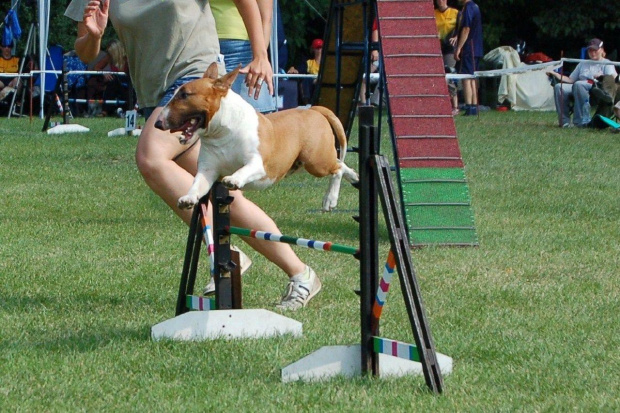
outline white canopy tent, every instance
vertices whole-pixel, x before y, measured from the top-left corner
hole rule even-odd
[[[38,10],[39,32],[39,68],[44,71],[46,67],[47,48],[48,40],[49,24],[50,4],[50,0],[38,0]],[[41,73],[40,80],[41,95],[40,104],[40,117],[44,118],[44,97],[46,85],[45,86],[46,77],[44,73]]]

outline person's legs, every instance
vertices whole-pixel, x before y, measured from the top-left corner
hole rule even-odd
[[[476,78],[470,78],[466,79],[463,79],[462,83],[463,87],[463,96],[465,103],[465,115],[477,115],[478,111],[478,105],[477,82]],[[458,72],[461,74],[473,75],[476,69],[478,60],[471,55],[471,51],[463,50],[461,58],[458,63]]]
[[[586,126],[591,120],[589,96],[590,89],[593,88],[591,84],[585,81],[577,81],[572,86],[572,91],[574,98],[574,106],[573,121],[576,126]]]
[[[196,142],[193,146],[180,144],[176,136],[168,132],[162,131],[153,126],[162,108],[160,107],[154,110],[152,115],[148,118],[139,139],[136,154],[136,160],[138,168],[147,184],[186,223],[190,222],[192,210],[180,210],[177,206],[177,199],[186,194],[192,183],[197,167],[197,161],[200,142]],[[231,223],[236,226],[257,229],[274,233],[280,233],[274,221],[261,209],[242,195],[241,191],[235,191],[231,193],[235,198],[231,210]],[[283,270],[290,277],[303,272],[306,266],[297,256],[288,244],[267,242],[251,238],[243,238],[249,245]]]
[[[558,116],[559,126],[570,126],[570,112],[569,99],[572,94],[572,84],[562,83],[557,83],[554,87],[554,95],[556,110]]]

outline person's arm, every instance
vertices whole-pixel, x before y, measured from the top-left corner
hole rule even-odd
[[[459,33],[455,51],[454,56],[456,61],[460,60],[460,56],[462,49],[466,42],[469,36],[470,31],[470,27],[463,27]]]
[[[554,71],[549,71],[545,73],[547,74],[547,75],[554,78],[563,83],[567,83],[571,84],[575,82],[571,77],[563,75]]]
[[[267,48],[270,42],[271,36],[272,27],[273,9],[273,0],[257,0],[258,5],[262,23],[263,34],[265,45]]]
[[[266,83],[270,94],[273,95],[273,84],[272,82],[273,70],[269,61],[265,42],[260,10],[256,0],[233,0],[238,9],[243,20],[251,43],[253,55],[253,61],[239,72],[246,73],[246,85],[248,86],[250,95],[254,94],[257,99],[263,81]]]
[[[101,48],[101,41],[107,25],[109,5],[109,0],[90,0],[84,10],[83,21],[78,23],[78,29],[77,38],[74,44],[75,51],[80,59],[86,63],[90,62],[98,56]]]

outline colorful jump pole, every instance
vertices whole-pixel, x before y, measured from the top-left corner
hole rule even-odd
[[[387,295],[395,269],[396,263],[394,254],[391,249],[388,254],[387,260],[384,266],[384,271],[378,286],[374,302],[373,303],[371,328],[373,332],[377,331],[382,311],[387,298]]]
[[[230,226],[226,228],[230,234],[249,237],[266,241],[279,242],[300,246],[312,249],[336,252],[347,254],[359,257],[359,250],[357,248],[329,242],[313,240],[272,233],[251,229],[242,228]]]

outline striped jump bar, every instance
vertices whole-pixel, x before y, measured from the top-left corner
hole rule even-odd
[[[375,353],[385,354],[404,359],[420,362],[421,360],[416,346],[411,344],[379,337],[373,337],[373,348]]]
[[[186,306],[191,310],[207,311],[216,309],[215,300],[210,298],[198,296],[190,295],[186,295]]]
[[[395,257],[392,251],[390,249],[384,268],[383,274],[380,280],[377,290],[375,299],[372,310],[373,324],[373,330],[378,324],[386,299],[395,268]]]
[[[203,215],[202,221],[203,233],[203,238],[205,242],[210,262],[210,274],[213,275],[215,271],[214,243],[213,238],[211,226],[206,223],[206,220]]]
[[[318,250],[337,252],[357,256],[359,255],[359,249],[329,242],[318,241],[276,234],[255,230],[230,226],[232,227],[227,227],[228,232],[232,234],[254,238],[269,241],[286,243],[300,246]]]

